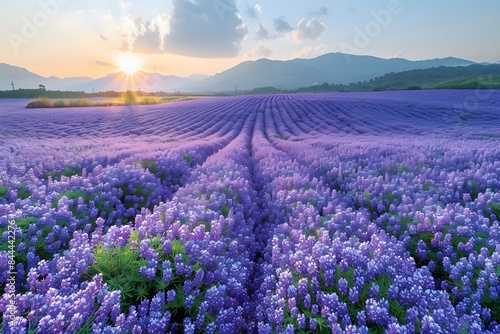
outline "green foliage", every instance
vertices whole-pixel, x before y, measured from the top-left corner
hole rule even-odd
[[[112,291],[121,290],[121,305],[125,310],[132,305],[137,305],[143,300],[151,297],[151,292],[155,290],[155,282],[139,275],[139,270],[141,266],[147,266],[147,262],[139,257],[139,253],[137,249],[132,249],[132,243],[130,242],[123,248],[117,247],[106,249],[100,244],[94,251],[95,264],[89,267],[87,274],[90,278],[99,273],[103,275],[103,281],[108,284],[109,289]],[[137,242],[137,234],[131,236],[130,241]]]
[[[76,334],[89,334],[93,333],[92,328],[92,322],[93,318],[90,318],[84,325],[84,326],[77,330]]]
[[[40,227],[42,228],[37,227],[38,230],[41,230],[41,234],[34,243],[31,235],[30,237],[27,232],[29,227],[34,224],[38,224],[39,218],[30,216],[17,220],[15,226],[21,230],[21,236],[16,238],[15,246],[16,250],[20,243],[24,243],[27,249],[31,247],[35,247],[35,253],[39,256],[41,260],[50,260],[53,258],[53,254],[48,252],[46,249],[45,239],[52,230],[52,226]],[[16,261],[25,265],[28,263],[26,258],[27,252],[15,253]],[[67,227],[69,223],[62,220],[57,220],[55,223],[61,227]],[[0,246],[0,251],[7,251],[8,247],[8,243],[2,243]],[[0,229],[0,234],[8,230],[8,227]]]
[[[385,199],[387,200],[389,205],[392,204],[393,204],[395,199],[393,194],[391,193],[387,194],[384,196],[384,200]]]
[[[128,90],[122,94],[122,98],[124,105],[128,105],[128,106],[137,104],[137,97],[135,93],[129,90]]]
[[[86,99],[58,100],[52,100],[46,97],[41,98],[31,101],[27,104],[27,108],[55,108],[78,107],[103,107],[112,106],[135,105],[141,105],[158,104],[166,102],[171,102],[186,99],[172,99],[168,100],[163,98],[157,98],[148,96],[138,99],[135,92],[128,91],[121,94],[119,101],[115,100],[99,101],[93,102]]]
[[[61,180],[61,176],[71,177],[76,175],[80,176],[82,175],[82,171],[74,167],[66,167],[62,172],[58,173],[51,171],[43,174],[43,178],[48,181],[49,176],[51,177],[53,181],[59,181]]]
[[[22,237],[21,238],[17,237],[15,241],[16,249],[19,244],[19,243],[24,242],[25,237],[27,229],[32,223],[36,223],[40,219],[33,217],[27,217],[21,219],[17,221],[15,226],[20,229],[22,233]],[[6,243],[0,243],[0,251],[3,251],[7,252],[9,248],[9,244],[5,242]],[[9,227],[4,227],[6,228],[0,228],[0,234],[2,234],[7,231],[8,231]],[[22,254],[16,254],[17,256],[21,255],[22,257]],[[24,256],[24,263],[25,261],[26,260]]]
[[[144,169],[146,169],[150,171],[150,173],[155,175],[158,171],[157,165],[156,162],[150,161],[144,161],[140,162],[133,162],[132,165],[135,166],[140,166]]]
[[[299,93],[308,92],[330,92],[334,91],[343,92],[376,91],[400,90],[441,89],[500,89],[500,65],[496,64],[488,65],[473,64],[468,66],[447,67],[443,66],[425,69],[419,69],[394,73],[395,72],[388,73],[382,76],[374,78],[368,81],[347,84],[330,84],[326,83],[300,88],[291,92]],[[258,89],[247,93],[252,94],[259,93]]]
[[[43,97],[33,101],[30,101],[27,105],[28,108],[52,108],[75,107],[84,107],[93,106],[94,104],[86,99],[70,100],[65,101],[63,100],[57,100],[55,101],[48,98]]]
[[[323,273],[320,274],[320,287],[321,291],[327,294],[335,293],[339,298],[340,302],[345,303],[348,309],[349,315],[353,324],[358,325],[357,320],[357,315],[359,311],[365,310],[366,306],[366,302],[369,298],[369,292],[372,284],[364,284],[363,291],[359,291],[357,303],[353,303],[348,299],[348,294],[342,294],[339,289],[338,283],[341,278],[345,279],[349,289],[355,287],[354,274],[354,268],[343,271],[338,264],[335,269],[334,283],[333,286],[326,286]],[[390,315],[395,317],[402,323],[406,322],[407,308],[396,301],[389,299],[387,295],[390,287],[394,282],[384,274],[376,276],[373,283],[379,286],[379,299],[383,298],[389,301],[389,311]],[[298,300],[297,305],[299,312],[305,314],[308,323],[312,318],[318,323],[317,333],[328,333],[327,320],[318,315],[313,315],[309,309],[305,308],[303,300]],[[312,292],[311,281],[309,277],[303,277],[292,271],[293,283],[297,289],[300,278],[307,278],[309,287],[309,293],[311,297],[311,302],[316,304],[316,297]],[[284,314],[285,324],[293,324],[296,329],[298,327],[297,320],[291,317],[289,308],[285,308]],[[384,333],[383,328],[376,324],[370,323],[371,332],[376,333]],[[309,333],[306,331],[299,331],[299,333]]]
[[[28,108],[48,108],[53,107],[53,104],[51,100],[47,98],[43,97],[33,101],[30,101],[27,105]]]
[[[91,198],[91,196],[86,194],[85,192],[79,190],[77,191],[69,191],[61,193],[58,195],[57,200],[52,203],[52,208],[56,208],[58,203],[61,198],[65,196],[69,199],[71,200],[75,200],[81,197],[86,202],[88,202]]]
[[[468,184],[464,184],[463,189],[468,191],[468,188],[466,187],[470,187],[470,194],[471,198],[473,201],[477,199],[478,196],[481,191],[480,186],[475,180],[470,180],[466,183]]]
[[[126,312],[132,305],[138,306],[142,300],[153,298],[159,292],[166,292],[173,289],[176,293],[176,300],[167,303],[163,306],[171,312],[173,321],[181,321],[187,316],[194,317],[198,313],[198,309],[206,291],[211,286],[204,285],[200,288],[200,292],[192,308],[187,308],[185,304],[185,296],[183,291],[184,281],[193,279],[196,271],[202,269],[199,265],[195,264],[191,274],[180,276],[175,275],[174,257],[179,254],[186,265],[189,261],[189,257],[185,252],[183,244],[177,239],[172,241],[172,251],[169,255],[163,251],[161,241],[159,237],[151,239],[150,247],[158,254],[159,264],[154,278],[150,280],[139,273],[141,267],[147,267],[147,260],[140,258],[138,247],[141,243],[135,230],[124,248],[116,247],[105,249],[102,244],[98,245],[94,251],[95,263],[89,267],[84,279],[89,279],[98,274],[103,274],[103,280],[108,286],[111,291],[121,291],[120,303],[122,311]],[[166,284],[163,280],[163,265],[165,261],[169,262],[173,272],[171,281]]]
[[[266,86],[268,87],[261,87],[255,88],[246,92],[245,94],[249,95],[256,94],[275,94],[280,92],[281,90],[275,87],[271,86]]]
[[[191,157],[186,153],[181,157],[191,166],[193,166],[193,162]]]
[[[15,90],[0,91],[0,98],[20,98],[27,99],[39,98],[42,92],[44,97],[53,99],[56,98],[63,98],[67,99],[74,98],[83,98],[89,95],[82,91],[57,91],[43,90],[43,92],[39,89],[19,89]]]
[[[139,102],[139,104],[144,105],[154,104],[158,104],[166,102],[164,99],[153,97],[142,97]]]
[[[145,192],[143,188],[137,185],[135,185],[134,187],[133,185],[134,191],[134,196],[138,198],[144,197],[143,198],[142,202],[138,202],[138,207],[146,207],[147,198],[149,198],[151,194],[151,191]],[[132,201],[127,201],[126,199],[128,195],[132,195],[131,191],[128,186],[120,186],[122,187],[118,187],[122,190],[122,195],[120,198],[120,200],[124,206],[128,209],[134,207],[135,203]],[[132,220],[136,218],[130,217],[131,221]]]
[[[500,220],[500,203],[495,203],[491,205],[491,209],[492,213],[496,214],[497,220]]]
[[[52,179],[53,180],[57,180],[57,178],[58,174],[52,171],[50,172],[44,173],[43,178],[47,181],[50,176]]]
[[[449,273],[445,271],[442,262],[438,260],[438,253],[439,249],[432,247],[431,240],[434,239],[434,233],[417,233],[411,236],[407,248],[411,255],[415,260],[418,268],[428,264],[432,260],[437,265],[431,275],[437,280],[446,281],[450,287],[445,291],[450,295],[450,299],[455,306],[459,302],[454,299],[452,290],[456,287],[461,291],[465,290],[461,279],[452,280]],[[451,235],[451,244],[454,253],[456,253],[458,259],[468,257],[470,253],[480,254],[482,248],[487,248],[490,257],[494,250],[486,244],[489,237],[488,233],[476,231],[472,237],[475,241],[471,251],[467,251],[461,250],[461,244],[466,244],[471,237],[459,236],[456,231],[449,226],[445,226],[442,231],[441,241],[443,242],[447,234]],[[491,300],[489,290],[489,283],[487,283],[487,287],[483,296],[480,302],[481,306],[491,310],[492,320],[496,321],[500,321],[500,303]],[[421,257],[416,250],[420,239],[426,244],[428,250],[425,257]],[[481,270],[477,268],[473,272],[471,283],[472,287],[477,287],[477,281],[480,275]],[[412,222],[408,219],[401,221],[405,222],[403,231],[407,230],[409,224],[416,224],[416,222]],[[500,266],[496,267],[497,274],[500,274]],[[468,330],[462,329],[466,332]]]
[[[67,177],[71,177],[72,176],[77,175],[81,176],[82,175],[81,171],[76,171],[78,170],[68,167],[60,174]]]
[[[191,228],[191,232],[197,227],[202,225],[204,228],[205,232],[210,232],[211,230],[211,224],[205,221],[199,221],[198,223]]]
[[[53,102],[53,107],[58,108],[65,107],[66,105],[64,101],[62,100],[58,100]]]
[[[26,199],[30,197],[31,195],[26,189],[26,188],[25,184],[21,184],[21,186],[18,191],[17,194],[17,198],[22,199]]]
[[[366,190],[368,191],[364,191],[363,196],[363,197],[369,204],[370,200],[370,191]]]
[[[221,211],[222,215],[226,218],[228,217],[230,211],[230,207],[226,205],[222,205],[221,207]]]
[[[85,99],[80,99],[78,100],[72,100],[68,101],[67,105],[64,106],[75,107],[86,107],[93,106],[93,103]]]
[[[8,188],[9,187],[3,186],[1,187],[0,188],[0,198],[2,198],[6,199],[7,198]]]

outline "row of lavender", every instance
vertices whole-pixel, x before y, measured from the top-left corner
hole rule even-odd
[[[25,148],[16,138],[7,138],[10,152],[0,186],[7,188],[0,214],[3,231],[11,218],[27,226],[20,231],[18,253],[27,254],[18,265],[16,296],[4,294],[0,306],[3,313],[13,297],[18,311],[12,331],[35,330],[130,332],[298,332],[366,332],[373,330],[396,332],[498,332],[500,313],[496,302],[500,291],[499,278],[500,153],[493,123],[500,124],[496,100],[467,119],[450,119],[446,128],[437,120],[451,108],[451,103],[466,96],[458,92],[433,92],[435,101],[397,93],[379,95],[271,96],[184,103],[163,109],[122,110],[116,114],[133,118],[121,131],[131,133],[120,138],[109,125],[117,121],[115,115],[101,126],[106,140],[94,140],[88,151],[62,146],[48,135],[44,143],[62,150],[44,166],[67,160],[75,163],[58,166],[59,174],[46,175],[53,169],[36,170],[12,159],[40,159],[40,147]],[[83,128],[63,140],[80,144],[86,141]],[[149,129],[134,140],[135,127]],[[105,148],[116,148],[113,157],[105,157]],[[7,255],[2,254],[0,266],[7,268]],[[3,330],[10,328],[4,315]],[[136,140],[135,149],[126,142]]]

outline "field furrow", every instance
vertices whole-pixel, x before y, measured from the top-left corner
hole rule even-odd
[[[0,101],[0,185],[0,273],[2,332],[57,332],[80,333],[100,332],[281,333],[381,332],[398,333],[496,333],[500,331],[500,113],[500,92],[492,91],[480,98],[470,91],[423,91],[399,92],[237,96],[193,100],[153,106],[47,109],[24,109],[24,101]],[[5,314],[11,302],[15,304],[14,322],[7,323]]]

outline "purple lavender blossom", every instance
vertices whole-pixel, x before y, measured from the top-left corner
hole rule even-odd
[[[34,110],[26,121],[16,122],[19,105],[0,109],[3,131],[0,165],[0,227],[4,246],[8,241],[7,225],[12,221],[17,225],[15,301],[19,309],[11,331],[45,331],[76,332],[88,323],[94,332],[149,332],[264,333],[326,330],[334,333],[351,332],[368,333],[375,324],[388,333],[423,332],[500,332],[500,320],[492,305],[498,301],[500,252],[499,243],[500,167],[497,136],[499,95],[493,92],[480,111],[472,111],[468,120],[450,118],[447,125],[437,120],[441,114],[469,96],[463,91],[422,91],[369,94],[318,94],[231,97],[140,108],[129,115],[118,109],[107,113],[91,108],[64,113]],[[147,287],[147,299],[138,298],[126,309],[121,308],[126,291],[110,291],[112,284],[105,274],[89,274],[99,260],[98,250],[129,247],[139,262],[130,274]],[[0,273],[12,271],[6,247],[0,249]],[[5,314],[8,304],[7,296],[0,299],[0,313]],[[0,284],[10,278],[0,274]]]

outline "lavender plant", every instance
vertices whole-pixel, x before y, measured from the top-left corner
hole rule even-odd
[[[19,104],[4,101],[0,119],[5,134],[0,139],[0,289],[1,332],[135,333],[146,332],[226,333],[414,333],[496,333],[500,330],[499,285],[500,267],[500,154],[498,143],[500,93],[494,92],[481,110],[471,112],[466,122],[458,117],[440,122],[456,101],[467,97],[464,91],[407,91],[370,94],[332,94],[255,96],[186,101],[170,105],[118,107],[105,114],[97,108],[31,111],[27,121]],[[15,222],[15,275],[9,262],[8,243],[11,223]],[[13,319],[5,313],[11,304],[16,305]],[[15,294],[7,283],[14,274]]]

